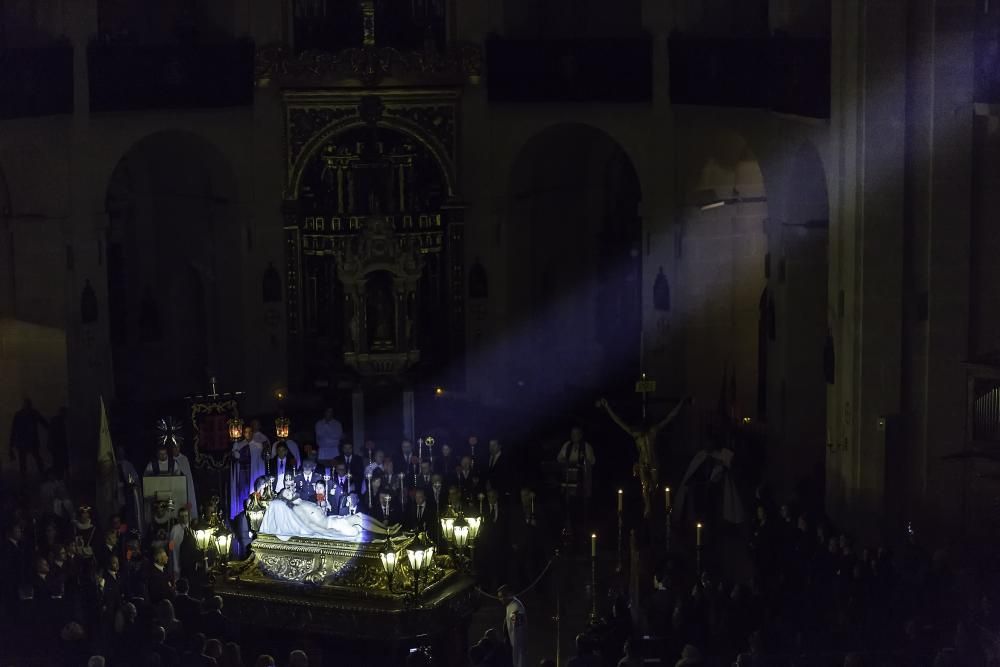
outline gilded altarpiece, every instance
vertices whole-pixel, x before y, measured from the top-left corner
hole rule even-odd
[[[463,209],[456,194],[454,165],[457,143],[458,92],[454,89],[432,91],[285,91],[288,184],[285,198],[288,326],[290,346],[290,376],[299,387],[325,386],[348,375],[403,378],[455,364],[464,350],[464,316]]]

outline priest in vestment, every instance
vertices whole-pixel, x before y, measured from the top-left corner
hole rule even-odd
[[[168,448],[164,443],[157,448],[157,457],[149,463],[144,471],[144,476],[174,476],[183,474],[178,467],[176,460],[170,456]]]
[[[188,504],[191,516],[199,516],[192,471],[189,460],[181,451],[178,442],[172,443],[172,455],[177,467],[186,478]]]
[[[266,474],[263,443],[259,440],[254,438],[254,429],[247,426],[244,430],[244,437],[233,444],[230,483],[230,518],[235,517],[243,511],[245,502],[253,490],[254,480]]]

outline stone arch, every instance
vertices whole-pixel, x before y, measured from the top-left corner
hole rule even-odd
[[[174,398],[199,391],[212,373],[235,380],[241,377],[240,337],[231,333],[243,321],[241,267],[243,245],[234,171],[231,163],[213,143],[196,134],[179,130],[162,130],[141,138],[122,154],[107,180],[104,203],[108,218],[106,246],[109,316],[116,394],[138,401]],[[148,330],[150,322],[157,322],[164,329],[162,336]]]
[[[536,132],[521,146],[510,164],[506,213],[501,240],[502,254],[494,284],[502,320],[497,326],[516,333],[499,341],[484,341],[498,366],[503,385],[520,396],[534,395],[540,405],[568,396],[565,387],[574,385],[584,392],[633,379],[637,372],[641,317],[639,295],[641,222],[638,212],[642,189],[634,162],[619,142],[602,130],[584,123],[560,123]]]
[[[348,131],[366,127],[367,123],[357,117],[332,123],[318,133],[304,145],[297,157],[289,165],[289,177],[285,195],[286,199],[293,200],[298,198],[303,178],[307,165],[314,160],[323,146],[338,135]],[[456,195],[456,177],[454,163],[447,150],[438,139],[430,135],[417,124],[404,118],[394,117],[390,119],[383,119],[376,122],[377,127],[398,131],[412,138],[423,146],[436,160],[441,170],[443,179],[447,186],[449,198]]]

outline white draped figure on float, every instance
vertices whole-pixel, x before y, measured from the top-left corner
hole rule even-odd
[[[266,474],[264,443],[254,437],[254,429],[247,426],[244,430],[244,439],[233,443],[230,488],[230,518],[235,517],[243,511],[245,502],[253,490],[253,482]]]
[[[399,532],[399,526],[388,527],[371,517],[362,514],[328,515],[326,510],[314,503],[304,500],[298,496],[293,487],[286,486],[277,498],[269,502],[260,529],[260,533],[273,535],[285,541],[293,537],[305,537],[338,540],[359,538],[363,531],[383,535]]]

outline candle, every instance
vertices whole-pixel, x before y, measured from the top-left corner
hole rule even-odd
[[[696,524],[696,546],[702,546],[702,533],[703,527],[700,522]]]
[[[535,512],[535,506],[534,508],[535,499],[535,495],[533,492],[530,496],[530,514],[533,516]]]
[[[596,558],[597,546],[597,538],[596,534],[592,534],[591,539],[591,552],[592,558]]]
[[[423,460],[423,447],[424,443],[423,438],[419,438],[418,441],[419,460]]]
[[[479,513],[481,517],[483,514],[483,508],[484,494],[480,493],[478,496],[479,502]]]
[[[671,493],[669,487],[665,487],[664,492],[665,490],[665,508],[669,514],[671,507]]]
[[[617,510],[620,515],[623,511],[623,489],[618,489],[618,495]]]

